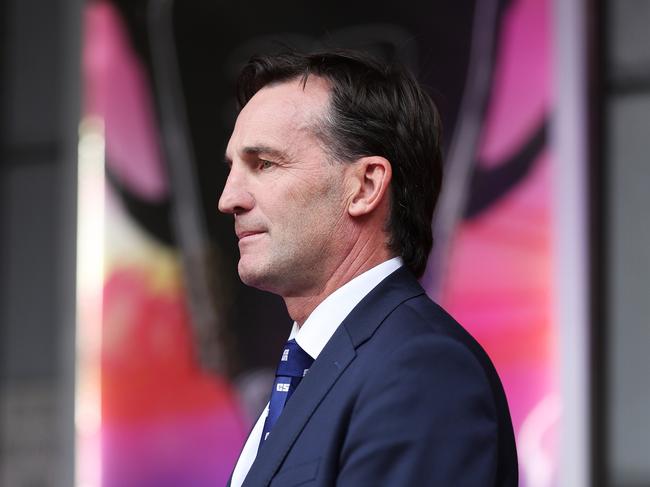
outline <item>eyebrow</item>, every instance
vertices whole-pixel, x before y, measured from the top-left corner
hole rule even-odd
[[[244,147],[242,151],[245,155],[250,156],[256,156],[265,155],[283,162],[289,161],[288,155],[283,151],[264,145],[256,145],[254,146],[250,146]],[[232,165],[232,159],[226,154],[224,157],[224,162],[228,165]]]

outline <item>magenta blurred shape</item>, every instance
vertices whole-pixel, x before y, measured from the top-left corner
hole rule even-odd
[[[108,168],[130,191],[149,201],[159,201],[167,195],[168,189],[167,177],[164,170],[150,87],[146,72],[130,46],[127,32],[118,13],[110,3],[102,1],[90,3],[85,10],[85,25],[83,62],[85,114],[100,117],[104,120]]]

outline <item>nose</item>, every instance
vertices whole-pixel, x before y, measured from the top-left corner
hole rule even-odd
[[[254,207],[254,200],[253,196],[247,188],[245,175],[233,166],[228,176],[223,190],[218,203],[218,210],[224,213],[237,215],[248,211]]]

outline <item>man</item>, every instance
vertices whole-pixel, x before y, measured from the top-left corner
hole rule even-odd
[[[240,252],[238,271],[243,283],[281,295],[294,322],[290,341],[282,356],[269,407],[262,413],[244,447],[231,478],[231,486],[301,485],[378,486],[517,486],[517,461],[511,421],[501,384],[486,354],[464,329],[427,297],[416,279],[423,273],[432,242],[431,220],[441,181],[439,118],[430,99],[414,79],[401,68],[382,65],[362,54],[335,51],[304,55],[295,53],[253,58],[243,70],[237,87],[241,109],[225,154],[231,170],[219,202],[219,210],[233,215]],[[286,372],[289,363],[300,373]]]

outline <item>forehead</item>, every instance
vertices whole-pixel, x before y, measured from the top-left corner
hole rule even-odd
[[[242,109],[238,117],[228,146],[227,153],[240,150],[248,146],[263,144],[274,144],[285,143],[292,140],[297,136],[310,134],[316,120],[323,116],[328,107],[330,87],[326,80],[315,76],[309,76],[305,84],[300,79],[269,85],[259,90]]]

